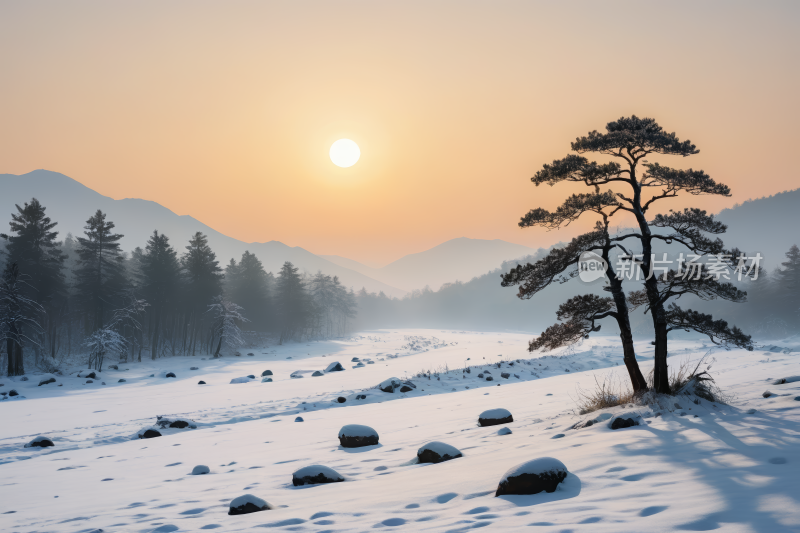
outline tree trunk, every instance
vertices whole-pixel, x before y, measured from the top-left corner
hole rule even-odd
[[[218,358],[220,353],[221,345],[223,341],[223,337],[221,334],[217,347],[216,352],[215,352],[213,357],[216,358]]]
[[[628,371],[632,386],[635,395],[640,395],[649,389],[636,359],[626,298],[622,288],[622,281],[617,276],[610,264],[609,257],[609,247],[605,247],[602,256],[608,266],[607,270],[609,285],[616,307],[616,313],[615,317],[620,331],[620,336],[623,349],[623,360]]]

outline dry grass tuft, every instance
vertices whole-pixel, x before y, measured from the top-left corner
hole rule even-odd
[[[733,398],[728,394],[721,390],[709,373],[711,367],[715,360],[705,361],[711,353],[711,349],[694,365],[688,360],[684,360],[676,367],[672,366],[669,378],[670,395],[693,395],[711,402],[730,404]],[[601,380],[595,375],[595,388],[591,390],[578,389],[576,402],[579,414],[583,415],[599,410],[626,404],[649,404],[657,401],[656,395],[651,392],[646,393],[638,397],[634,395],[629,383],[612,372]],[[647,375],[648,386],[652,392],[653,386],[653,371]]]
[[[588,390],[578,388],[576,403],[578,408],[579,414],[583,415],[602,409],[630,403],[634,402],[634,397],[632,389],[621,379],[612,372],[600,380],[595,375],[595,381],[596,385],[594,389]]]

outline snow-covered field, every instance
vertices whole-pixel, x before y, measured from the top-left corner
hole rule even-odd
[[[465,531],[476,528],[547,531],[800,531],[800,381],[774,385],[775,380],[800,375],[800,340],[773,343],[796,351],[716,351],[712,372],[721,388],[736,397],[729,406],[674,397],[654,407],[617,407],[612,414],[637,412],[643,424],[612,431],[605,422],[570,430],[574,423],[596,418],[601,413],[579,416],[575,409],[576,387],[590,388],[610,372],[626,378],[616,337],[597,337],[562,355],[529,358],[526,335],[428,330],[372,331],[343,340],[245,349],[240,357],[219,358],[181,357],[120,365],[118,370],[106,369],[89,383],[75,371],[39,387],[49,375],[29,375],[27,381],[2,377],[0,392],[18,391],[19,396],[0,401],[0,531],[122,532],[275,529],[279,531]],[[513,466],[542,456],[560,460],[570,472],[556,492],[524,496],[493,496],[500,479]],[[378,446],[342,449],[336,436],[347,423],[369,425],[381,435]],[[344,476],[345,483],[293,487],[291,474],[308,465],[324,465]],[[455,446],[464,456],[441,464],[415,464],[417,449],[433,440]],[[169,429],[159,438],[137,439],[137,432],[156,423],[156,415],[192,419],[198,429]],[[234,516],[227,515],[231,500],[248,493],[271,503],[273,510]],[[699,341],[673,341],[671,365],[699,358],[709,350]],[[492,408],[508,408],[515,421],[501,426],[477,427],[478,414]],[[374,387],[393,376],[412,383],[410,392],[382,392]],[[649,371],[652,347],[646,341],[636,346],[644,370]],[[53,439],[54,447],[25,449],[24,445],[40,434]],[[346,371],[312,376],[338,360]],[[209,475],[189,475],[196,465],[208,465]],[[271,370],[273,382],[260,382],[264,370]],[[235,384],[230,381],[250,375],[258,379]]]

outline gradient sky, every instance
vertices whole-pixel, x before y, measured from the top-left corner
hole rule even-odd
[[[499,238],[533,247],[568,239],[590,224],[556,232],[517,228],[518,218],[533,206],[555,208],[571,190],[565,186],[535,188],[528,179],[544,164],[567,154],[571,140],[623,115],[654,116],[665,128],[693,141],[702,152],[688,159],[661,159],[672,166],[700,168],[733,188],[733,198],[673,200],[662,209],[696,205],[715,210],[746,200],[800,186],[795,156],[800,137],[800,2],[406,2],[61,2],[4,2],[0,2],[0,173],[22,174],[38,168],[61,172],[112,198],[145,197],[244,241],[277,240],[321,254],[338,254],[376,266],[456,237]],[[330,143],[345,136],[360,144],[362,159],[349,169],[336,168],[327,157]]]

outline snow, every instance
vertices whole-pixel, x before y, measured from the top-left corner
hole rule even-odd
[[[70,533],[76,531],[144,532],[172,526],[171,531],[251,531],[263,525],[278,531],[370,531],[376,529],[435,531],[507,530],[620,532],[706,530],[723,532],[800,531],[800,499],[797,495],[800,456],[800,382],[773,384],[779,379],[800,374],[800,340],[769,341],[782,349],[776,352],[734,350],[718,353],[711,372],[723,390],[735,396],[730,406],[681,396],[653,406],[623,406],[579,416],[574,400],[577,388],[592,389],[597,378],[626,376],[618,337],[594,337],[572,350],[546,356],[527,353],[528,334],[415,330],[371,331],[332,341],[249,348],[255,357],[179,357],[119,365],[102,373],[107,386],[76,377],[77,367],[57,377],[59,385],[37,386],[43,375],[31,373],[29,381],[2,377],[0,391],[18,390],[25,398],[0,404],[0,463],[3,491],[0,531]],[[515,465],[550,456],[568,466],[570,474],[554,493],[493,497],[502,475]],[[347,483],[295,488],[290,479],[299,466],[322,463],[347,477]],[[340,449],[336,431],[356,421],[380,432],[382,446]],[[335,372],[320,380],[289,378],[297,368],[325,368],[332,357],[344,362],[356,357],[376,360],[355,372]],[[465,457],[435,465],[411,463],[421,445],[442,440],[463,451]],[[513,410],[512,433],[498,437],[498,427],[477,427],[476,416],[489,407],[505,405]],[[163,429],[160,438],[130,440],[140,427],[156,423],[156,415],[195,421],[197,429]],[[246,493],[275,504],[270,511],[229,517],[229,502]],[[672,340],[671,368],[706,353],[699,340]],[[231,378],[261,373],[265,367],[274,370],[274,382],[268,386],[229,387]],[[389,375],[413,381],[417,388],[403,394],[385,394],[373,388]],[[625,412],[641,414],[641,426],[611,430],[606,423]],[[645,375],[652,369],[650,338],[635,345]],[[41,449],[23,447],[37,435],[49,435],[57,446]],[[476,376],[484,371],[513,373],[510,378],[487,383]],[[188,475],[194,465],[209,465],[212,475]],[[175,380],[148,376],[174,370]],[[588,419],[603,422],[572,429]],[[406,337],[438,340],[412,343]],[[763,399],[766,388],[775,394]],[[292,423],[301,414],[305,423]]]
[[[349,424],[342,427],[339,432],[339,436],[356,437],[365,437],[378,436],[378,433],[372,428],[368,426],[355,424]]]

